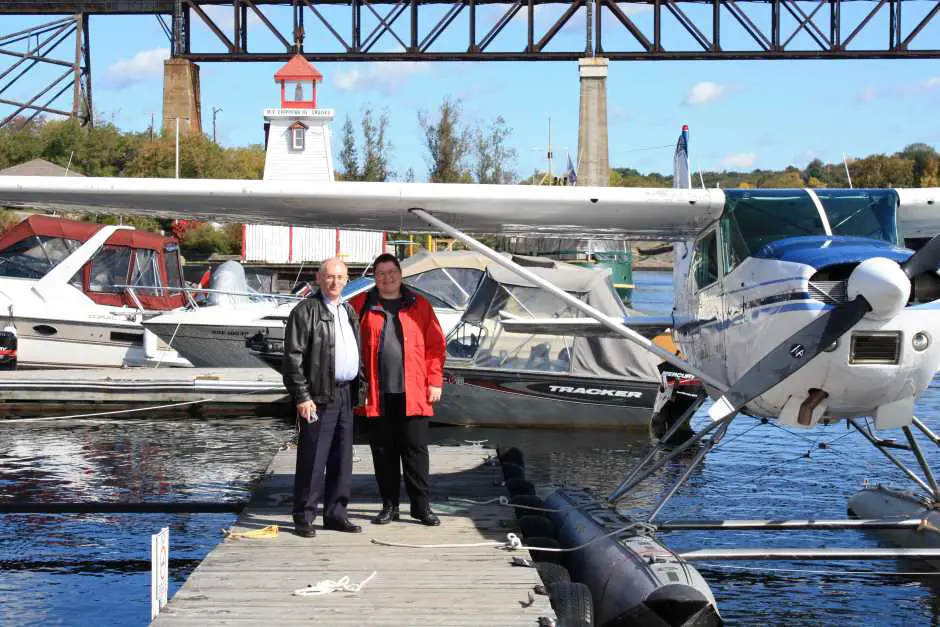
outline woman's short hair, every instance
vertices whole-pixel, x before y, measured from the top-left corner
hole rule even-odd
[[[384,253],[376,257],[372,264],[375,269],[379,264],[384,263],[393,263],[398,270],[401,271],[400,263],[396,256],[390,253]]]

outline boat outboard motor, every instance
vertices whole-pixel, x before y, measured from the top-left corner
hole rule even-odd
[[[18,339],[16,329],[13,325],[7,325],[0,333],[0,370],[15,370],[17,367],[17,355]]]
[[[216,291],[208,293],[209,305],[237,305],[249,303],[251,299],[243,266],[237,261],[230,260],[222,263],[213,272],[208,288]]]

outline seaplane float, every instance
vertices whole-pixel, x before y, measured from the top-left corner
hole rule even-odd
[[[722,623],[712,594],[691,563],[698,560],[785,559],[940,559],[939,513],[940,489],[920,442],[940,443],[940,437],[913,413],[914,404],[940,368],[940,234],[939,189],[758,190],[606,188],[339,182],[310,186],[301,182],[8,177],[0,180],[0,204],[59,207],[224,221],[246,221],[379,230],[446,233],[571,306],[566,317],[503,319],[504,330],[520,334],[559,333],[625,338],[701,381],[704,391],[684,413],[684,419],[711,398],[707,424],[678,447],[666,451],[659,443],[602,503],[587,504],[574,494],[558,492],[543,501],[557,504],[555,526],[568,530],[566,543],[601,545],[605,572],[591,577],[596,624],[705,625]],[[762,520],[686,521],[684,529],[866,529],[890,531],[902,548],[852,549],[826,548],[699,550],[675,553],[656,540],[656,531],[671,528],[656,521],[663,507],[741,414],[806,429],[845,420],[912,480],[913,492],[881,488],[865,489],[848,502],[854,516],[843,520]],[[669,240],[675,242],[674,309],[668,317],[611,317],[482,244],[472,234],[492,234]],[[698,447],[682,474],[641,523],[616,534],[617,505],[633,488],[691,448]],[[671,329],[679,354],[648,340],[652,329]],[[904,444],[878,435],[891,429],[903,432]]]

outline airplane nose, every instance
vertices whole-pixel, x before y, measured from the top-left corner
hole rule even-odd
[[[911,284],[910,279],[896,262],[886,258],[875,257],[862,261],[852,272],[847,283],[847,294],[850,300],[862,295],[872,309],[865,316],[875,320],[891,319],[903,310],[910,296]]]

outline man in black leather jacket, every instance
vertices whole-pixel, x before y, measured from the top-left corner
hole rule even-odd
[[[340,301],[342,290],[348,280],[347,268],[339,258],[323,261],[317,275],[319,290],[309,298],[302,301],[291,311],[285,330],[283,380],[297,408],[298,442],[294,487],[293,518],[296,534],[305,537],[315,537],[314,523],[318,505],[322,499],[324,528],[340,531],[358,533],[362,528],[349,521],[346,510],[350,498],[353,449],[353,405],[358,393],[358,385],[361,372],[359,344],[359,319],[352,307]]]

